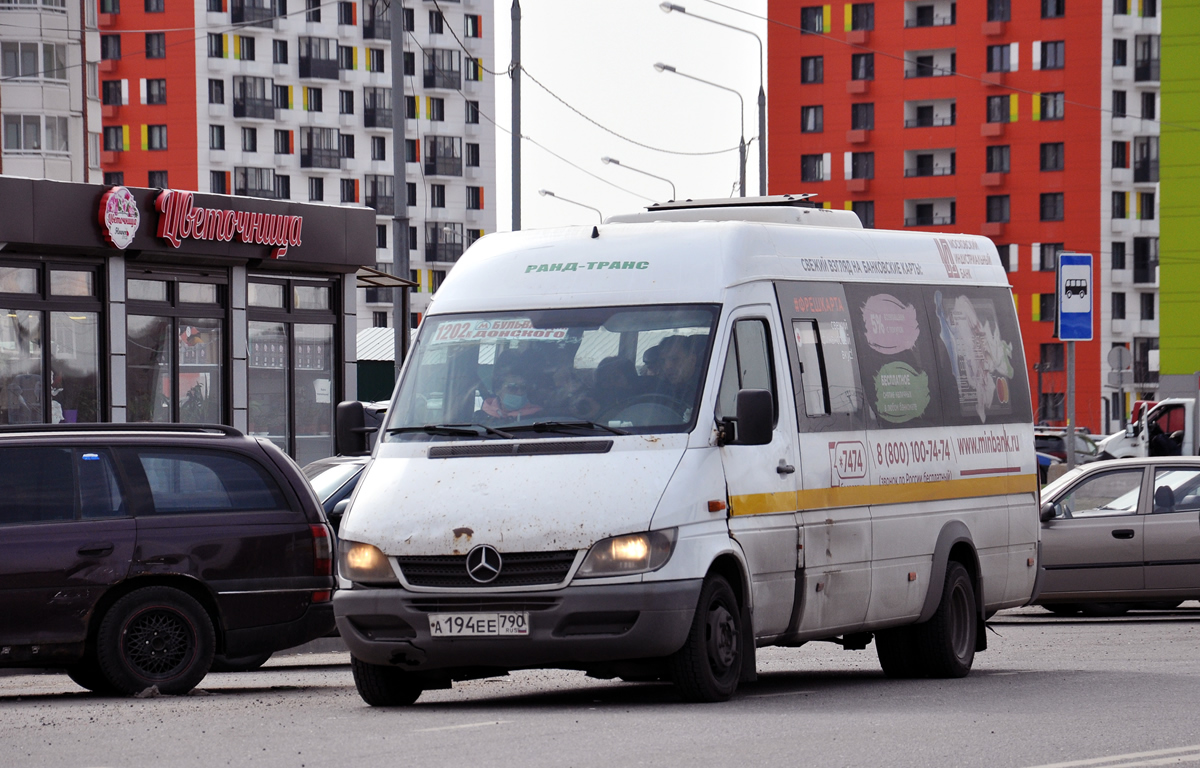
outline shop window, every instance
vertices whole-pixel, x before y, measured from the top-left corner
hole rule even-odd
[[[126,360],[127,420],[133,422],[227,423],[226,399],[225,328],[225,293],[223,285],[198,276],[157,273],[141,273],[128,278],[126,287],[128,343]]]
[[[78,264],[26,264],[0,261],[0,313],[8,321],[0,324],[0,424],[61,423],[94,422],[100,420],[100,302],[97,292],[100,277],[96,268]]]
[[[334,407],[342,393],[335,392],[338,357],[334,341],[337,318],[334,303],[334,284],[327,281],[290,280],[263,276],[251,279],[248,285],[249,329],[248,432],[266,437],[302,464],[333,454],[333,427]]]

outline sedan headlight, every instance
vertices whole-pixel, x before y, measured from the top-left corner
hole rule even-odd
[[[596,577],[622,575],[654,571],[663,566],[671,556],[676,538],[676,529],[664,530],[618,536],[602,540],[593,545],[577,573],[578,577]]]
[[[338,549],[338,567],[340,576],[352,582],[363,583],[399,583],[386,555],[378,548],[370,544],[341,540]]]

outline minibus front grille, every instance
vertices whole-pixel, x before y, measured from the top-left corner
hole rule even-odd
[[[429,598],[414,598],[409,601],[409,606],[415,610],[427,613],[484,612],[510,611],[529,612],[550,610],[556,608],[561,602],[559,598],[533,598],[525,597],[517,598],[501,596],[491,597],[482,597],[475,595],[469,597],[449,597],[441,596]]]
[[[430,459],[440,459],[470,457],[566,455],[607,453],[613,446],[613,440],[577,440],[573,441],[550,441],[507,443],[492,443],[435,446],[431,447],[428,455]]]
[[[565,580],[576,558],[576,551],[502,553],[502,564],[499,575],[492,581],[485,583],[478,582],[469,575],[466,568],[467,555],[431,556],[404,556],[396,558],[407,583],[418,587],[468,588],[493,588],[560,584]]]

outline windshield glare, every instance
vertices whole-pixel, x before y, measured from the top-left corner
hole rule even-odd
[[[687,432],[693,422],[709,353],[710,339],[719,309],[716,305],[670,305],[649,307],[579,308],[497,313],[431,316],[424,322],[388,423],[388,440],[438,440],[471,438],[470,430],[420,431],[423,426],[480,424],[503,431],[529,429],[522,437],[534,436],[533,430],[587,432],[590,427],[545,427],[545,422],[587,422],[632,432]]]

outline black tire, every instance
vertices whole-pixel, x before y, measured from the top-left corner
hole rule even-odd
[[[930,620],[915,627],[918,648],[922,658],[923,674],[933,678],[964,678],[970,671],[974,658],[979,615],[972,581],[966,568],[958,562],[948,563],[940,604]]]
[[[895,679],[908,679],[924,677],[922,658],[918,650],[915,626],[905,626],[881,631],[875,633],[876,652],[883,671],[887,677]]]
[[[1079,606],[1082,614],[1087,617],[1114,617],[1122,615],[1126,613],[1134,607],[1133,604],[1125,603],[1086,603]]]
[[[180,695],[192,690],[207,674],[214,654],[215,636],[212,622],[203,607],[189,595],[173,588],[159,586],[139,589],[123,597],[112,606],[102,619],[97,638],[97,656],[101,672],[119,694],[133,695],[155,685],[161,693]]]
[[[422,687],[408,672],[392,667],[370,664],[352,656],[351,660],[353,677],[360,697],[372,707],[405,706],[413,704],[419,697],[422,692]]]
[[[737,689],[744,655],[741,613],[735,593],[726,580],[719,576],[710,576],[704,582],[689,634],[683,647],[668,659],[670,678],[684,700],[695,702],[716,702],[728,700]]]
[[[103,695],[111,695],[116,692],[111,683],[104,677],[94,656],[89,655],[72,666],[66,669],[66,673],[73,682],[92,692]]]
[[[1078,604],[1053,604],[1040,606],[1045,610],[1053,614],[1060,616],[1076,616],[1080,611],[1082,607]]]
[[[210,672],[245,672],[259,669],[272,657],[272,651],[252,656],[230,658],[222,654],[215,654],[210,668]]]

